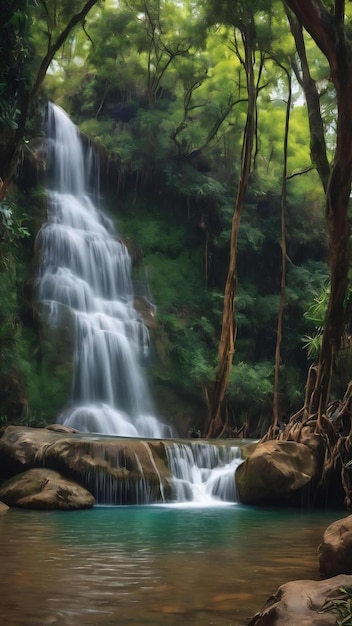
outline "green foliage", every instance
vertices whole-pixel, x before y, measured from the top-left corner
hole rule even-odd
[[[14,103],[9,102],[6,96],[7,83],[0,83],[0,128],[8,128],[13,131],[17,129],[18,125],[16,120],[19,114],[19,110]]]
[[[267,361],[263,361],[255,364],[240,362],[235,362],[232,368],[226,395],[230,404],[232,412],[236,418],[236,422],[244,423],[248,417],[255,415],[259,418],[261,413],[270,413],[272,403],[273,385],[273,364]]]
[[[29,219],[22,215],[17,203],[10,199],[0,203],[0,387],[2,391],[0,395],[0,413],[4,415],[7,413],[17,418],[26,404],[26,384],[29,373],[29,365],[22,339],[22,325],[20,313],[21,301],[21,281],[23,273],[23,252],[21,248],[22,241],[30,236],[29,230],[22,224]]]
[[[152,332],[157,357],[154,362],[153,374],[156,379],[179,389],[182,394],[187,393],[202,398],[202,384],[212,376],[213,361],[216,351],[219,308],[219,299],[214,298],[214,294],[206,289],[203,268],[202,250],[193,238],[194,223],[187,216],[186,207],[182,205],[182,198],[175,201],[168,193],[157,202],[153,194],[135,199],[133,204],[127,200],[119,206],[119,230],[142,246],[144,257],[144,269],[147,275],[153,300],[157,307],[156,319],[157,327]],[[136,267],[135,274],[137,280],[143,272]]]
[[[173,383],[182,388],[189,393],[200,396],[201,392],[201,385],[206,381],[211,380],[213,372],[211,365],[209,347],[206,340],[211,344],[214,330],[209,320],[204,316],[199,319],[181,319],[175,315],[160,315],[159,320],[168,338],[168,349],[169,369],[168,373],[163,369],[157,371],[158,377]]]
[[[338,616],[336,622],[337,626],[352,626],[352,588],[346,587],[347,588],[342,587],[338,590],[340,591],[340,595],[335,598],[330,599],[326,600],[324,604],[321,609],[321,612],[329,612],[336,613]]]
[[[14,248],[18,248],[22,239],[30,236],[30,233],[24,222],[29,219],[19,213],[18,207],[14,202],[5,200],[7,201],[0,202],[0,245],[2,245],[2,255],[1,262],[6,270],[7,268],[8,270],[10,261],[9,256],[14,249]]]
[[[233,369],[231,373],[229,392],[230,397],[234,397],[240,403],[244,401],[249,397],[257,404],[259,405],[266,401],[272,392],[272,385],[273,367],[271,362],[263,362],[257,365],[251,366],[240,361]]]
[[[122,163],[130,163],[134,156],[136,147],[132,137],[127,131],[117,129],[115,122],[110,118],[108,117],[99,121],[95,119],[89,119],[83,122],[81,126],[81,130],[90,137],[98,145],[102,145],[113,156],[118,158]]]
[[[43,191],[39,186],[26,190],[26,209],[28,213],[24,214],[19,207],[24,203],[24,196],[17,190],[16,196],[0,203],[0,330],[0,413],[8,420],[35,426],[43,425],[51,421],[55,421],[55,415],[61,410],[70,394],[71,378],[70,359],[62,360],[66,353],[62,345],[70,346],[69,337],[62,332],[54,334],[48,339],[39,341],[38,328],[33,324],[32,304],[25,299],[24,292],[29,290],[29,269],[32,265],[33,243],[31,232],[35,227],[33,221],[42,202]]]
[[[321,328],[324,321],[330,293],[330,285],[327,283],[323,290],[319,295],[315,296],[313,301],[306,312],[305,311],[305,316],[309,321],[313,322],[316,327]]]
[[[67,353],[67,347],[70,343],[67,338],[63,339],[62,333],[57,337],[54,333],[39,346],[35,346],[33,335],[27,338],[27,343],[28,352],[31,356],[31,363],[30,374],[27,380],[27,384],[29,415],[31,420],[31,425],[42,423],[51,423],[56,421],[56,417],[66,404],[70,396],[71,390],[72,366],[70,357],[64,355]],[[42,356],[40,360],[38,358],[38,349]],[[64,342],[65,350],[61,349]]]
[[[304,342],[304,346],[307,350],[309,357],[314,358],[318,356],[320,350],[322,338],[323,328],[325,318],[327,309],[330,292],[330,285],[326,284],[322,292],[315,296],[308,309],[304,312],[304,317],[314,325],[314,333],[311,335],[306,335],[303,340]]]
[[[17,282],[15,266],[13,260],[8,258],[6,262],[6,268],[0,271],[0,387],[1,391],[0,398],[0,413],[9,417],[19,417],[26,403],[26,384],[29,373],[29,364],[22,340],[22,325],[19,313],[20,303],[19,290],[20,286]]]

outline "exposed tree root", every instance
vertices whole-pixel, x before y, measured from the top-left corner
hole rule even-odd
[[[341,471],[341,482],[345,495],[345,504],[347,508],[352,508],[352,380],[350,382],[342,400],[331,402],[328,406],[325,414],[318,411],[311,413],[307,410],[308,402],[302,409],[292,416],[287,424],[279,429],[271,427],[261,441],[275,440],[303,442],[311,435],[317,435],[324,441],[324,457],[321,465],[321,475],[318,487],[323,487],[332,471]]]

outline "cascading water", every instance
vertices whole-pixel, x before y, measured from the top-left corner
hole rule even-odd
[[[74,323],[74,341],[72,399],[71,407],[61,415],[60,421],[81,431],[129,436],[159,438],[172,436],[170,429],[153,416],[149,394],[140,367],[140,360],[148,351],[148,331],[134,310],[130,257],[126,246],[119,240],[112,223],[93,203],[88,193],[90,155],[85,155],[77,129],[62,109],[50,103],[48,113],[49,168],[53,171],[51,188],[49,192],[48,220],[38,234],[38,244],[41,251],[41,267],[38,282],[39,300],[47,313],[49,324],[58,324],[63,314],[68,312]]]
[[[185,443],[175,442],[166,447],[168,462],[173,478],[173,484],[174,498],[176,502],[188,502],[196,505],[212,505],[227,502],[236,502],[237,498],[235,478],[235,470],[242,461],[241,450],[238,446],[211,444],[200,442]]]
[[[38,281],[38,298],[49,325],[59,325],[72,319],[74,342],[72,394],[70,408],[63,412],[58,421],[83,432],[153,439],[166,439],[172,436],[171,429],[153,416],[152,405],[139,363],[148,353],[149,338],[147,329],[137,314],[134,306],[130,256],[126,247],[117,236],[113,224],[93,202],[87,183],[94,177],[91,170],[92,154],[84,152],[78,130],[62,109],[50,103],[48,110],[48,159],[52,182],[48,191],[48,220],[38,234],[37,242],[41,255],[41,265]],[[169,442],[165,447],[169,467],[173,477],[169,501],[207,505],[225,501],[236,502],[235,470],[241,459],[239,447],[215,445],[199,442]],[[129,496],[119,491],[126,489],[126,484],[95,475],[97,501],[120,503],[127,501],[138,503],[152,503],[150,487],[142,474],[138,480],[127,484],[135,492]],[[116,458],[116,469],[124,463]],[[163,499],[163,486],[160,480],[160,493]],[[148,446],[148,455],[153,459]]]

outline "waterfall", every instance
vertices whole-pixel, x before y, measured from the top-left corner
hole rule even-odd
[[[94,442],[95,450],[98,444],[98,453],[94,451],[94,456],[97,460],[94,470],[90,466],[82,481],[94,494],[99,504],[149,504],[178,505],[194,507],[217,506],[237,502],[235,475],[236,468],[243,460],[240,447],[223,443],[213,444],[205,442],[184,442],[180,441],[164,442],[163,446],[171,478],[163,471],[159,471],[148,441],[138,441],[140,447],[128,457],[127,464],[125,449],[114,456],[105,452],[103,441],[99,443]],[[110,474],[106,472],[107,464],[114,468]],[[133,468],[133,472],[126,472],[126,465]],[[122,467],[125,471],[125,476],[119,475]],[[86,446],[86,457],[90,447]],[[130,463],[132,455],[135,461]]]
[[[50,187],[48,191],[48,218],[38,234],[37,242],[41,255],[41,265],[38,278],[38,299],[49,325],[58,325],[70,319],[74,330],[72,397],[69,408],[58,418],[60,422],[84,432],[98,433],[137,437],[160,438],[171,437],[171,431],[153,415],[152,403],[141,369],[141,362],[148,353],[149,338],[147,329],[135,311],[131,275],[131,260],[127,249],[118,236],[111,220],[96,206],[97,200],[89,187],[89,182],[93,177],[91,152],[83,148],[78,130],[63,110],[56,105],[48,104],[48,169],[50,176]]]
[[[130,257],[113,224],[99,207],[99,193],[91,185],[98,178],[93,169],[94,157],[89,148],[84,149],[78,130],[63,110],[50,103],[48,111],[48,216],[36,239],[41,261],[37,284],[39,301],[44,318],[49,326],[63,327],[69,323],[73,333],[73,361],[72,393],[68,408],[63,411],[58,421],[86,433],[150,439],[169,439],[172,435],[170,428],[155,417],[150,396],[141,368],[142,361],[148,356],[149,344],[148,330],[135,310]],[[101,438],[95,437],[99,445],[100,469],[89,463],[85,478],[100,503],[122,504],[183,503],[199,506],[236,502],[235,469],[242,461],[240,448],[227,443],[223,445],[197,441],[169,441],[164,443],[165,450],[163,462],[168,464],[166,481],[162,478],[147,441],[141,442],[144,459],[149,464],[146,475],[137,454],[132,455],[133,472],[126,469],[125,453],[113,456],[111,473],[106,471],[108,453]],[[89,459],[88,448],[83,457]]]
[[[170,470],[173,477],[173,498],[175,502],[180,503],[187,502],[197,506],[213,505],[228,502],[236,502],[237,498],[235,478],[236,467],[243,461],[240,447],[231,445],[213,444],[202,442],[194,442],[188,443],[174,442],[166,447],[166,451]]]

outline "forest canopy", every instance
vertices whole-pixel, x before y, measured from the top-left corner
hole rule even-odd
[[[350,319],[349,262],[349,155],[347,146],[352,108],[348,103],[351,68],[343,60],[349,50],[350,3],[310,2],[255,1],[143,0],[51,2],[5,0],[1,27],[0,130],[1,197],[0,214],[1,275],[0,348],[1,411],[3,419],[52,420],[65,401],[69,384],[66,364],[42,338],[32,287],[35,270],[33,244],[43,213],[43,177],[36,174],[45,126],[45,106],[48,99],[63,107],[100,154],[100,190],[134,261],[135,286],[147,280],[158,313],[150,329],[155,356],[148,374],[158,408],[183,433],[193,427],[210,436],[263,435],[272,423],[281,424],[302,407],[325,414],[328,403],[342,397],[351,377],[349,338]],[[340,59],[332,51],[336,40],[344,42]],[[317,7],[324,28],[314,28]]]

